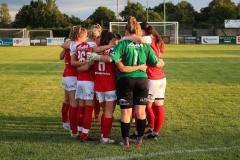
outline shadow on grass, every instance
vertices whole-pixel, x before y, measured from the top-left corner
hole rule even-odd
[[[66,130],[62,128],[62,124],[60,118],[58,117],[22,117],[4,116],[0,116],[0,122],[1,120],[0,129],[0,141],[4,142],[19,141],[38,142],[42,141],[52,143],[65,143],[74,142],[72,141],[79,142],[74,139],[75,138],[70,137],[69,131]],[[100,122],[92,122],[92,125],[90,135],[94,137],[100,137]],[[113,125],[114,130],[119,130],[120,128],[119,120],[118,119],[114,120]],[[119,136],[120,138],[120,133]]]

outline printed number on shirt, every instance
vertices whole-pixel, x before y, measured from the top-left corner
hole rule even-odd
[[[84,52],[78,51],[78,58],[80,62],[85,62],[86,60],[86,52]]]
[[[104,72],[106,67],[105,66],[105,62],[99,62],[98,66],[98,70],[102,72]]]
[[[138,63],[138,54],[137,50],[134,50],[134,53],[133,64],[135,67]]]

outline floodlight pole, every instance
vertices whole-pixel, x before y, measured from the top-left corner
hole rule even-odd
[[[149,5],[148,0],[147,1],[147,23],[149,19],[149,17],[148,11]]]
[[[119,22],[119,4],[119,0],[117,0],[117,21]],[[118,24],[118,34],[120,29],[119,28],[119,23]]]
[[[166,0],[164,0],[164,37],[166,34],[166,23],[165,25],[166,21]]]

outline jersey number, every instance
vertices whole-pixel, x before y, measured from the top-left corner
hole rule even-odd
[[[134,50],[133,64],[133,66],[136,66],[138,63],[138,54],[137,50]]]
[[[105,63],[106,62],[99,62],[98,66],[98,70],[102,72],[104,72],[106,68]]]
[[[84,52],[82,52],[78,51],[78,58],[80,62],[85,62],[86,61],[86,57],[85,59],[86,56],[86,53]]]

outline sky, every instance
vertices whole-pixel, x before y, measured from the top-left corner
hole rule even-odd
[[[94,12],[97,7],[101,6],[105,6],[112,10],[116,13],[117,9],[117,0],[57,0],[57,4],[61,12],[65,13],[69,15],[73,15],[80,18],[80,19],[84,20]],[[29,4],[30,0],[0,0],[0,3],[4,2],[8,3],[11,16],[11,17],[13,21],[16,14],[23,5]],[[211,0],[186,0],[191,3],[198,12],[201,8],[202,8],[207,6]],[[164,1],[162,0],[131,0],[134,2],[138,2],[142,3],[145,7],[147,7],[147,3],[149,7],[153,7],[157,5],[162,2]],[[119,10],[123,10],[127,2],[127,0],[118,0],[120,1]],[[165,0],[167,1],[171,1],[175,4],[182,0]],[[240,0],[231,0],[236,3],[240,3]]]

